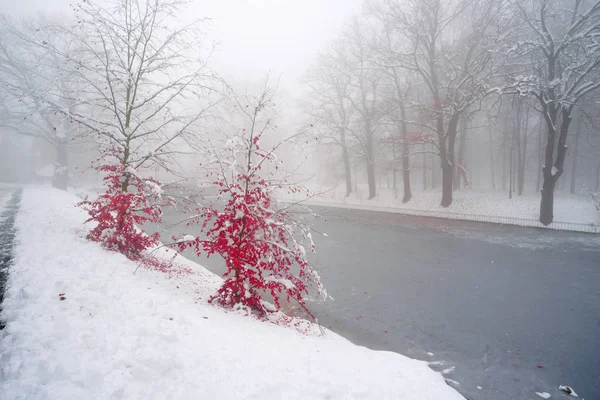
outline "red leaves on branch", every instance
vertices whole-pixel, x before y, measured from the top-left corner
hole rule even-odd
[[[90,231],[88,238],[93,241],[99,242],[107,249],[120,252],[130,259],[152,264],[158,269],[164,269],[162,262],[149,258],[143,252],[158,243],[159,237],[158,233],[151,235],[145,233],[137,227],[147,222],[156,223],[160,222],[162,213],[161,208],[166,204],[161,195],[160,183],[152,178],[141,178],[133,168],[122,162],[123,158],[120,152],[112,150],[104,154],[101,160],[105,163],[110,157],[118,160],[116,164],[104,164],[94,168],[106,174],[104,180],[106,191],[93,201],[86,200],[78,204],[89,213],[90,217],[86,222],[95,222],[96,226]]]
[[[315,317],[306,309],[305,299],[310,287],[315,287],[321,295],[325,295],[317,273],[310,267],[302,241],[308,241],[310,248],[314,251],[309,229],[299,221],[295,220],[287,210],[275,209],[274,199],[275,191],[284,188],[283,182],[276,180],[272,174],[260,174],[263,169],[269,170],[267,163],[277,163],[272,154],[261,151],[259,146],[260,134],[252,137],[250,132],[241,131],[242,137],[233,148],[221,154],[221,165],[237,165],[236,169],[230,169],[227,174],[217,174],[218,178],[214,183],[219,189],[219,197],[226,200],[224,208],[218,209],[211,205],[200,210],[194,222],[202,224],[205,238],[177,242],[180,252],[191,246],[198,255],[220,255],[225,261],[226,266],[225,281],[211,301],[226,307],[251,309],[261,315],[281,308],[281,299],[297,302],[310,316]],[[274,302],[275,310],[263,300],[265,294]],[[241,157],[246,157],[245,162],[235,163]],[[264,160],[254,164],[247,159]]]

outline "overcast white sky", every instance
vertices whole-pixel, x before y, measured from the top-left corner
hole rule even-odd
[[[355,13],[359,11],[362,0],[194,0],[190,6],[194,17],[213,17],[211,37],[219,42],[219,49],[214,58],[213,66],[224,75],[239,81],[259,79],[270,70],[277,75],[281,74],[284,87],[290,88],[311,63],[316,53],[324,48],[339,32],[344,23]],[[0,0],[0,12],[24,14],[33,12],[68,13],[70,0]]]

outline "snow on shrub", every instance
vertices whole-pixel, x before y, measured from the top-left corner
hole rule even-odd
[[[95,222],[95,225],[88,235],[89,239],[100,243],[107,249],[120,252],[130,259],[148,264],[160,269],[168,269],[168,264],[147,255],[145,251],[158,244],[159,233],[149,235],[138,228],[145,223],[160,223],[162,214],[162,207],[171,204],[171,198],[162,195],[161,184],[152,178],[141,178],[136,170],[123,161],[122,153],[117,150],[112,149],[102,154],[101,160],[102,164],[94,167],[97,171],[105,174],[104,181],[106,191],[92,201],[86,199],[78,204],[91,215],[86,222]],[[108,163],[112,159],[116,159],[117,163]]]
[[[266,88],[262,95],[254,100],[247,99],[249,104],[244,107],[238,100],[237,107],[248,119],[251,128],[239,130],[230,137],[223,148],[207,148],[213,169],[207,165],[208,175],[214,177],[214,184],[219,189],[217,198],[225,203],[221,208],[213,204],[198,210],[198,215],[190,221],[200,224],[205,237],[191,240],[179,239],[176,244],[180,251],[190,247],[199,255],[219,255],[225,260],[226,268],[224,283],[211,300],[225,307],[249,309],[263,315],[268,312],[281,309],[281,299],[297,302],[310,316],[315,318],[306,307],[305,298],[311,288],[324,298],[326,294],[319,277],[308,261],[306,247],[314,252],[315,248],[309,228],[302,218],[296,218],[289,208],[277,208],[275,202],[276,192],[282,190],[292,192],[304,190],[290,182],[290,175],[283,172],[283,164],[275,157],[275,151],[284,144],[305,141],[306,131],[300,132],[280,142],[269,150],[262,149],[261,142],[265,133],[273,128],[270,118],[262,121],[261,116],[272,106],[271,98],[272,92]],[[275,309],[262,299],[265,294],[271,295]]]

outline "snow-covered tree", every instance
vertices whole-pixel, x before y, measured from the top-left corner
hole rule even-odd
[[[460,118],[464,116],[468,108],[496,90],[492,86],[492,79],[497,72],[492,61],[493,52],[504,30],[504,0],[490,0],[475,2],[464,0],[451,1],[431,0],[383,0],[370,3],[371,14],[379,20],[386,35],[395,37],[394,43],[405,44],[401,46],[389,46],[386,67],[400,67],[418,74],[428,91],[428,97],[420,101],[421,118],[418,122],[423,128],[436,134],[442,173],[442,207],[448,207],[452,202],[453,180],[455,166],[455,147]]]
[[[102,152],[101,164],[95,167],[107,174],[105,195],[86,207],[92,217],[104,230],[93,237],[107,244],[122,240],[120,233],[144,214],[152,223],[161,220],[146,194],[146,185],[156,186],[160,191],[160,182],[141,178],[144,171],[160,168],[171,171],[176,163],[176,156],[192,152],[194,141],[199,136],[200,126],[214,100],[210,95],[214,84],[213,74],[207,65],[208,58],[201,59],[203,19],[182,26],[178,23],[183,3],[176,0],[147,1],[141,0],[118,0],[106,2],[82,1],[74,6],[77,18],[70,37],[78,50],[75,58],[50,43],[43,43],[46,50],[64,61],[64,69],[84,83],[82,87],[66,95],[67,100],[74,102],[74,107],[66,108],[46,95],[43,99],[52,109],[91,129]],[[118,218],[114,215],[137,216],[136,218]],[[115,192],[115,181],[120,185],[120,194]],[[145,245],[135,250],[142,251]]]
[[[540,211],[540,222],[548,226],[553,220],[554,193],[557,182],[563,173],[567,151],[567,139],[574,109],[586,95],[600,87],[599,67],[600,63],[600,1],[574,0],[569,8],[563,1],[551,0],[529,1],[513,1],[514,10],[521,20],[518,40],[510,45],[507,53],[510,58],[510,62],[516,65],[510,75],[509,92],[532,96],[537,100],[539,110],[546,124],[547,134],[542,171],[543,177]]]
[[[281,297],[289,301],[294,300],[310,315],[305,303],[305,297],[312,288],[322,296],[326,296],[318,274],[307,259],[307,252],[315,249],[310,229],[303,217],[298,217],[289,206],[277,205],[276,198],[280,192],[296,193],[305,189],[294,183],[294,175],[277,156],[278,151],[287,146],[294,146],[298,152],[314,138],[306,128],[282,139],[277,137],[277,127],[273,118],[275,114],[273,98],[274,90],[267,79],[264,89],[260,95],[237,96],[231,92],[234,114],[241,116],[244,126],[214,134],[203,146],[208,162],[204,167],[213,183],[219,190],[217,202],[203,207],[188,222],[201,224],[204,233],[202,237],[191,238],[186,235],[176,242],[180,250],[192,247],[197,254],[219,255],[224,259],[226,267],[225,281],[212,300],[226,307],[245,307],[260,314],[273,311],[263,299],[265,295],[270,296],[279,310]]]
[[[177,22],[181,12],[182,2],[166,0],[148,2],[140,0],[126,0],[104,2],[82,1],[74,6],[77,16],[75,26],[68,29],[61,27],[54,28],[68,35],[77,51],[75,55],[69,54],[49,41],[41,43],[47,51],[64,63],[63,70],[78,78],[83,84],[62,96],[75,104],[70,110],[46,97],[41,97],[53,111],[65,115],[92,130],[100,146],[121,149],[119,162],[136,169],[143,165],[156,164],[167,169],[174,156],[190,148],[184,144],[195,137],[195,124],[204,118],[209,107],[214,75],[207,65],[209,53],[205,58],[199,58],[203,51],[201,30],[205,20],[198,20],[183,26]],[[128,190],[127,172],[123,184],[123,191]]]

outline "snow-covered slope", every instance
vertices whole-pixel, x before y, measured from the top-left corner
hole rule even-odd
[[[194,273],[169,279],[160,273],[144,270],[133,273],[137,265],[118,254],[105,251],[99,245],[86,241],[85,213],[73,207],[78,198],[70,194],[50,189],[29,189],[24,191],[21,209],[16,224],[18,231],[15,263],[12,270],[2,316],[8,323],[0,335],[0,391],[2,400],[25,399],[386,399],[450,400],[463,398],[445,383],[441,375],[429,369],[426,364],[391,352],[379,352],[356,346],[328,330],[324,338],[315,327],[304,334],[293,328],[279,326],[207,304],[206,298],[214,293],[221,280],[201,267],[180,257],[176,261],[191,267]]]

